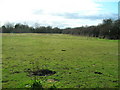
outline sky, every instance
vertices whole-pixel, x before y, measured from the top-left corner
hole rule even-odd
[[[0,26],[5,25],[3,24],[11,23],[15,24],[18,23],[27,24],[30,26],[49,26],[62,28],[73,27],[77,27],[84,26],[89,25],[87,26],[93,25],[97,25],[101,23],[103,19],[109,19],[107,18],[116,19],[118,18],[118,1],[120,0],[0,0],[0,12],[1,10],[0,17]]]

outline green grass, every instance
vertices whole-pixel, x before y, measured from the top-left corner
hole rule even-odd
[[[56,71],[56,74],[49,76],[36,76],[37,80],[41,82],[43,88],[49,88],[54,85],[58,88],[113,88],[118,87],[118,41],[116,40],[108,40],[93,38],[87,37],[77,36],[58,34],[39,34],[26,33],[22,34],[3,34],[2,41],[2,48],[3,52],[2,61],[2,82],[3,88],[26,88],[30,87],[30,86],[33,81],[34,77],[29,77],[27,72],[24,71],[28,68],[32,70],[37,66],[41,69],[47,69],[51,70]],[[60,81],[51,82],[48,82],[47,79],[56,79]],[[95,72],[100,72],[103,74],[95,74]],[[60,51],[62,50],[67,50],[65,51]]]

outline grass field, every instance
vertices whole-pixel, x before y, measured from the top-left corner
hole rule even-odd
[[[3,88],[30,88],[32,83],[35,78],[39,81],[41,81],[41,83],[44,88],[48,88],[54,85],[58,88],[113,88],[118,87],[118,41],[116,40],[108,40],[93,38],[87,37],[77,36],[58,34],[40,34],[25,33],[21,34],[3,34],[2,41],[2,73],[2,84]],[[48,69],[56,72],[55,74],[48,76],[30,76],[28,72],[25,71],[28,70],[35,70],[36,68],[43,69]]]

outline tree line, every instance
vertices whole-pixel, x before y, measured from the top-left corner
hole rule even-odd
[[[50,26],[44,27],[46,26],[38,26],[34,28],[35,27],[31,27],[27,25],[21,24],[20,23],[15,25],[13,25],[9,23],[7,24],[2,26],[2,33],[62,33],[61,29],[60,29],[57,27],[53,28]]]
[[[103,20],[103,23],[96,26],[87,26],[83,27],[71,28],[64,29],[62,33],[65,34],[79,35],[83,36],[94,37],[102,38],[105,39],[103,38],[110,39],[120,39],[120,20],[116,20],[114,21],[110,19],[107,19]]]
[[[114,20],[111,19],[104,19],[102,23],[96,26],[84,26],[80,27],[70,28],[61,29],[57,27],[52,28],[51,26],[38,26],[34,28],[35,27],[31,27],[27,25],[21,24],[20,23],[15,25],[9,24],[11,23],[2,26],[2,33],[58,33],[67,34],[78,35],[92,37],[104,38],[111,39],[120,39],[120,19],[112,21]]]

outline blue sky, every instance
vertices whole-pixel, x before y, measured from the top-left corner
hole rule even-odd
[[[101,8],[104,10],[101,12],[106,13],[104,12],[113,13],[118,13],[118,3],[116,2],[96,2],[102,5]]]
[[[97,25],[101,23],[103,19],[111,18],[113,19],[117,19],[118,13],[118,1],[120,0],[0,0],[0,12],[1,10],[0,19],[0,26],[9,22],[14,24],[19,23],[25,23],[31,26],[35,26],[37,22],[37,25],[46,26],[58,27],[62,28],[71,27],[78,27],[88,25],[88,26],[93,25]]]
[[[99,3],[103,5],[103,7],[101,7],[105,10],[104,11],[113,13],[117,13],[118,11],[118,3],[116,2],[102,2],[104,3]]]

